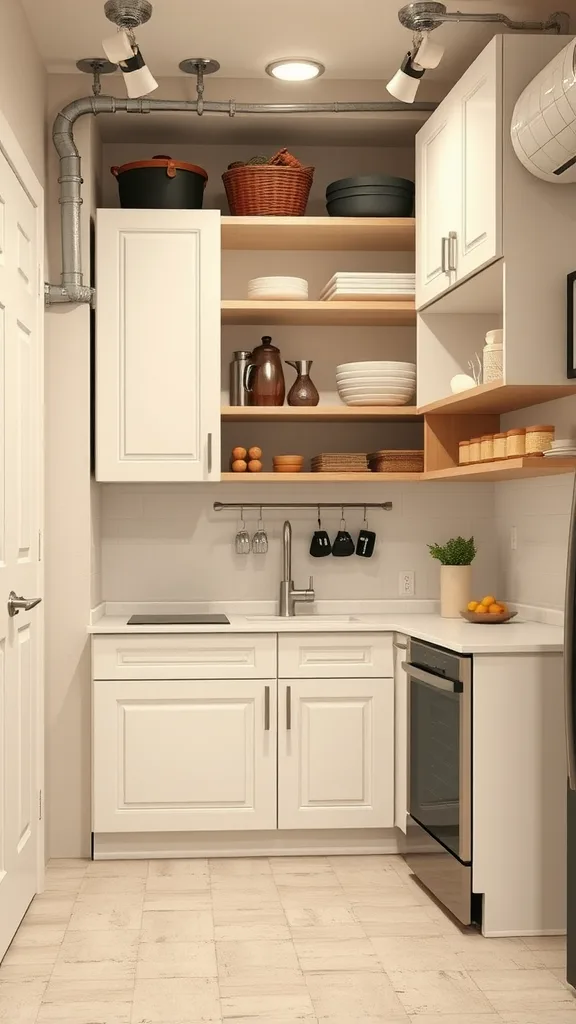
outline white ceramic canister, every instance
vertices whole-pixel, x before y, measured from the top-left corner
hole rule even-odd
[[[442,565],[440,576],[440,590],[441,616],[449,618],[460,618],[460,612],[466,608],[470,599],[472,580],[472,565]]]
[[[488,383],[498,381],[503,379],[503,329],[496,329],[486,333],[485,340],[485,344],[482,355],[483,373],[483,383]]]

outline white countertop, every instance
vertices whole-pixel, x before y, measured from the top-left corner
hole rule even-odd
[[[349,617],[344,614],[325,615],[320,612],[310,616],[298,615],[292,618],[281,618],[273,615],[228,613],[230,625],[127,626],[127,620],[134,611],[143,611],[140,607],[127,612],[109,614],[108,610],[90,626],[89,630],[93,635],[114,634],[137,635],[141,634],[236,633],[389,632],[400,633],[445,647],[460,653],[489,654],[506,654],[538,652],[563,652],[563,630],[561,626],[523,619],[519,616],[506,624],[492,625],[472,624],[460,619],[446,619],[437,614],[383,610],[372,614],[350,611]],[[220,604],[217,611],[226,611]],[[154,611],[165,610],[155,606]]]

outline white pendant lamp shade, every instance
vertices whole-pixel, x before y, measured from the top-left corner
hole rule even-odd
[[[425,33],[422,40],[415,55],[414,59],[418,66],[427,69],[433,69],[437,68],[444,54],[444,47],[431,39],[429,34]]]
[[[103,41],[102,46],[107,59],[113,63],[117,64],[128,59],[133,56],[133,48],[127,31],[118,31]]]

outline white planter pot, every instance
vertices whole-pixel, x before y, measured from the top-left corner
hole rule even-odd
[[[441,617],[460,618],[460,611],[465,610],[468,603],[471,599],[472,575],[472,565],[458,566],[443,566],[441,568],[440,592],[441,610]]]

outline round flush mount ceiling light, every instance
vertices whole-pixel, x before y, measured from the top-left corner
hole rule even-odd
[[[277,79],[290,82],[298,82],[312,80],[324,74],[325,68],[321,62],[308,58],[299,58],[293,57],[278,59],[268,64],[265,69],[267,74]]]

